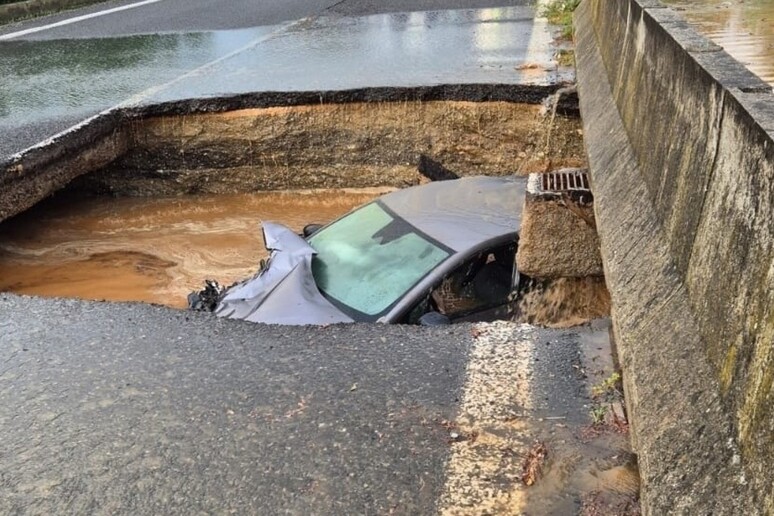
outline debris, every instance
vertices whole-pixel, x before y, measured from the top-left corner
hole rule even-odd
[[[475,327],[471,329],[471,334],[474,339],[476,339],[488,333],[488,330],[479,327]]]
[[[556,328],[566,328],[586,323],[592,319],[609,316],[610,312],[610,295],[605,285],[604,277],[585,277],[583,278],[560,278],[553,280],[534,281],[528,292],[519,300],[515,319],[522,322]]]
[[[542,467],[548,455],[548,451],[544,443],[540,441],[535,441],[532,446],[522,466],[522,473],[521,480],[526,486],[530,486],[534,485],[541,475],[542,471]]]
[[[203,311],[210,312],[214,311],[218,303],[227,289],[221,285],[216,280],[206,279],[204,289],[192,292],[188,295],[188,308],[195,311]]]

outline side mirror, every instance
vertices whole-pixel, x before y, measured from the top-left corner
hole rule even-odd
[[[302,236],[305,238],[309,237],[323,227],[323,225],[322,224],[312,223],[313,224],[308,224],[303,228],[302,232]]]
[[[435,326],[448,325],[452,323],[449,317],[436,311],[432,311],[425,314],[419,318],[418,323],[421,326]]]

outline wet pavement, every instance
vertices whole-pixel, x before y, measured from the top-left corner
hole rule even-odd
[[[401,513],[566,513],[581,509],[585,496],[602,492],[615,496],[623,489],[610,473],[631,463],[627,435],[608,428],[591,429],[591,386],[610,375],[609,350],[605,323],[568,330],[547,330],[505,322],[437,328],[359,325],[318,328],[255,325],[150,305],[33,298],[0,293],[0,340],[3,352],[0,370],[0,513],[71,514],[319,513],[326,514]],[[324,16],[257,29],[116,37],[96,42],[52,40],[1,42],[0,85],[0,156],[4,159],[92,115],[116,105],[138,106],[193,97],[225,96],[254,91],[297,91],[467,83],[552,85],[572,76],[554,66],[551,34],[530,8],[475,9],[467,2],[455,11],[379,14],[353,19],[338,14],[371,14],[384,8],[375,2],[343,1]],[[529,489],[520,482],[519,468],[534,440],[544,441],[550,453],[542,480]],[[623,490],[631,497],[635,474]],[[34,59],[41,59],[40,68],[25,68]]]
[[[300,91],[345,90],[367,86],[419,86],[463,83],[551,85],[572,78],[571,70],[557,70],[550,30],[542,20],[535,20],[533,7],[518,7],[382,14],[362,17],[322,16],[266,27],[218,31],[136,35],[112,38],[60,40],[13,40],[0,42],[4,58],[0,63],[0,161],[32,146],[100,112],[118,106],[146,106],[161,102],[207,97],[220,97],[266,91]]]
[[[551,33],[545,21],[535,20],[532,7],[400,13],[351,18],[320,17],[289,26],[256,45],[196,72],[139,101],[143,103],[167,102],[180,99],[230,95],[258,91],[292,91],[343,90],[370,86],[403,87],[443,84],[474,84],[483,83],[552,85],[572,77],[569,70],[558,70],[553,58]]]
[[[34,41],[10,41],[0,43],[3,58],[0,64],[0,130],[11,131],[21,122],[32,125],[63,118],[84,119],[154,85],[169,81],[204,63],[210,62],[272,32],[272,27],[210,33],[162,34],[101,39],[78,39],[40,42]]]
[[[605,346],[606,324],[571,330],[541,330],[509,323],[424,329],[415,327],[355,325],[314,328],[257,325],[146,305],[34,299],[0,293],[0,329],[3,335],[3,359],[0,371],[0,461],[0,512],[7,514],[183,514],[206,513],[430,514],[439,509],[480,514],[495,501],[517,513],[531,507],[535,514],[563,513],[577,508],[584,493],[619,491],[618,480],[609,482],[605,473],[628,462],[626,436],[583,434],[590,420],[588,387],[610,373],[593,355]],[[553,455],[544,470],[546,481],[527,489],[518,478],[518,467],[534,439],[542,439]],[[492,399],[492,387],[509,389]]]
[[[153,0],[138,7],[138,0],[112,0],[68,11],[0,26],[0,38],[50,39],[97,38],[143,34],[201,32],[231,30],[273,25],[318,15],[359,16],[399,12],[428,11],[455,9],[482,9],[496,7],[533,5],[532,0],[285,0],[281,2],[246,0],[230,0],[226,3],[203,0]],[[89,17],[74,23],[68,23],[76,17]]]
[[[665,0],[665,3],[682,14],[696,29],[722,47],[731,55],[769,83],[774,85],[774,4],[769,0],[726,1],[722,0]]]
[[[134,8],[141,0],[124,0],[103,2],[72,11],[68,11],[31,20],[26,20],[0,27],[0,38],[48,40],[108,38],[142,34],[182,33],[224,31],[275,25],[324,13],[326,9],[336,4],[336,0],[284,0],[280,2],[248,0],[230,0],[226,3],[207,0],[156,0]],[[88,17],[74,23],[68,23],[73,17]],[[38,30],[42,27],[50,27],[43,30]]]

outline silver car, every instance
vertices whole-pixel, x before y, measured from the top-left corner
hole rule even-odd
[[[506,315],[508,303],[518,291],[521,281],[514,262],[526,183],[522,177],[468,177],[449,181],[435,182],[390,193],[360,207],[303,238],[279,224],[263,223],[264,239],[271,256],[255,276],[231,287],[220,297],[214,311],[219,316],[256,322],[284,324],[320,324],[362,322],[441,324],[458,321],[491,320]]]

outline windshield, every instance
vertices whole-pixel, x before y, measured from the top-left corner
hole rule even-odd
[[[317,252],[312,262],[312,271],[318,287],[327,297],[367,316],[375,316],[383,313],[403,296],[413,286],[450,255],[449,251],[418,232],[413,226],[389,213],[376,201],[348,215],[316,233],[308,241]]]

